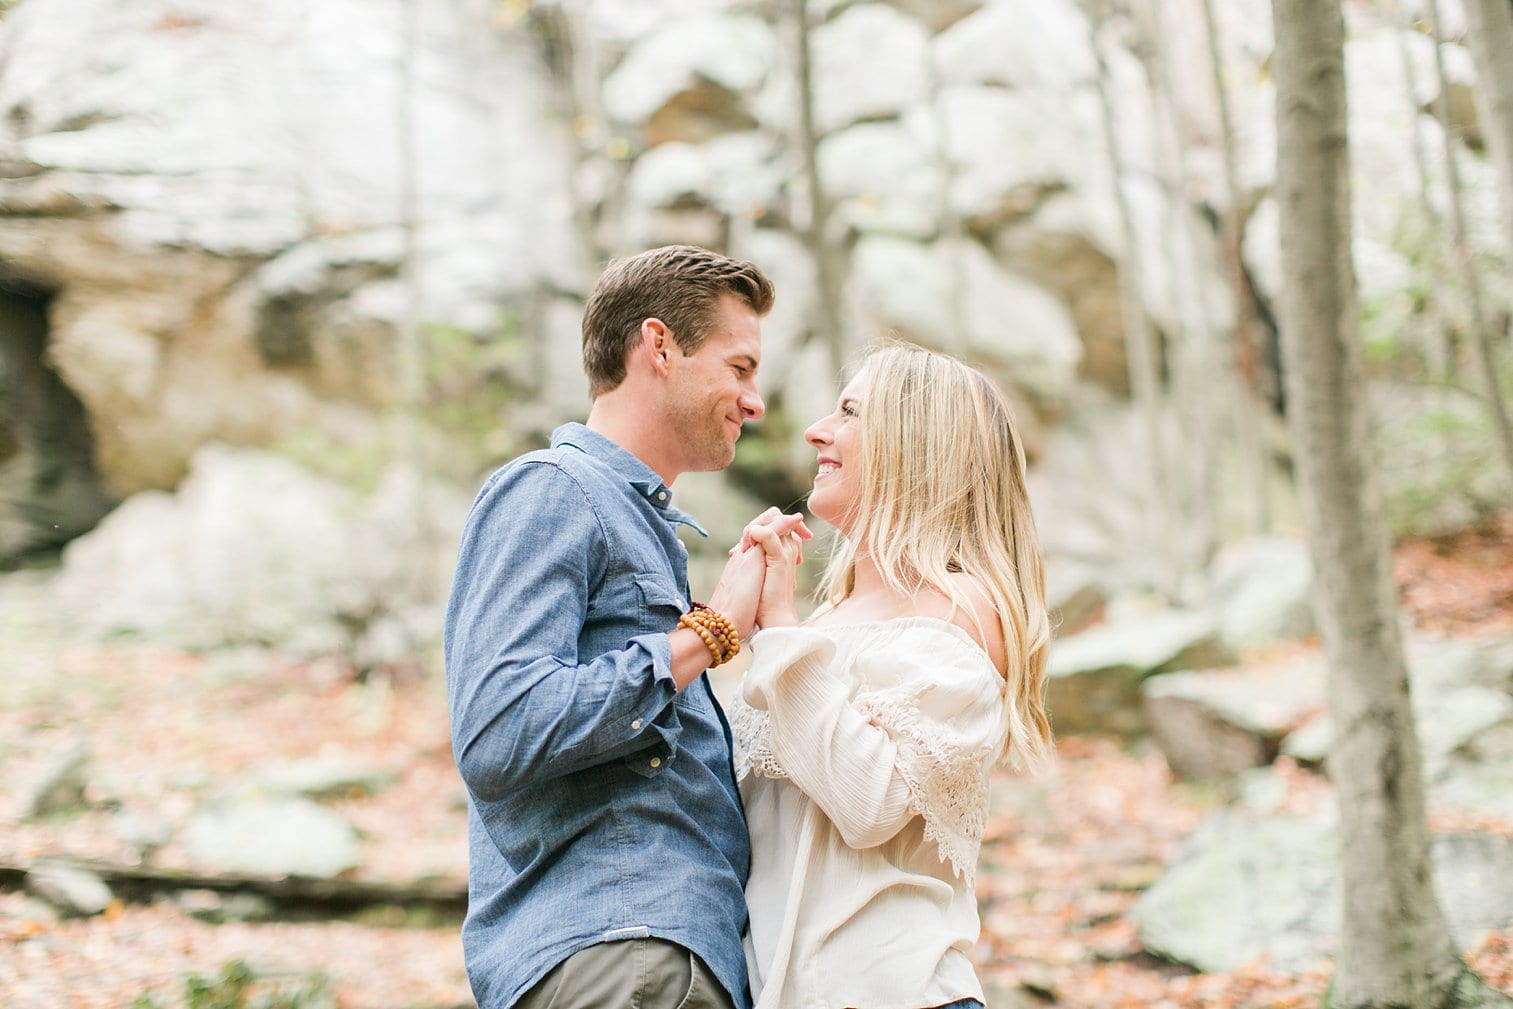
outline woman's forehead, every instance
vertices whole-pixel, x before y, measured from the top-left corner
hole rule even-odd
[[[848,382],[839,395],[839,399],[860,399],[862,391],[865,385],[866,373],[865,366]]]

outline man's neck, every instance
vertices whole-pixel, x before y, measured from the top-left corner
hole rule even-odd
[[[642,404],[634,404],[624,397],[616,397],[613,392],[597,397],[592,406],[585,426],[612,441],[636,457],[656,473],[669,488],[681,473],[669,451],[669,436],[648,423],[647,412]]]

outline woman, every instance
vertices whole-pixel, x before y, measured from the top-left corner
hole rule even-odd
[[[794,566],[801,560],[798,535],[774,508],[748,526],[742,544],[762,547],[768,563],[752,659],[733,708],[738,775],[752,837],[753,865],[746,893],[751,917],[747,951],[757,1009],[925,1009],[982,1005],[983,992],[968,956],[980,932],[972,881],[987,814],[988,772],[1000,762],[1031,769],[1047,757],[1051,738],[1042,695],[1049,626],[1037,540],[1025,488],[1025,456],[1005,399],[982,374],[949,357],[907,345],[872,352],[831,413],[805,432],[819,458],[809,509],[843,534],[821,584],[823,606],[800,626],[793,605]]]

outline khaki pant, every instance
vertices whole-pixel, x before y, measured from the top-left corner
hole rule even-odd
[[[602,943],[580,950],[558,965],[517,1002],[515,1009],[735,1009],[729,995],[701,960],[686,948],[654,937]]]

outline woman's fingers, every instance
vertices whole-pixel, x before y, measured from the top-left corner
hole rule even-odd
[[[774,529],[780,534],[795,532],[803,540],[813,539],[814,535],[804,522],[803,513],[793,513],[785,514],[773,506],[762,513],[744,528],[739,548],[749,547],[754,541],[751,534],[753,529],[762,527]]]
[[[746,535],[769,556],[782,557],[782,543],[779,534],[770,527],[753,525],[747,528]]]
[[[770,527],[756,527],[751,530],[754,542],[770,558],[789,561],[796,565],[802,562],[802,546],[797,534],[792,532],[781,534]]]

